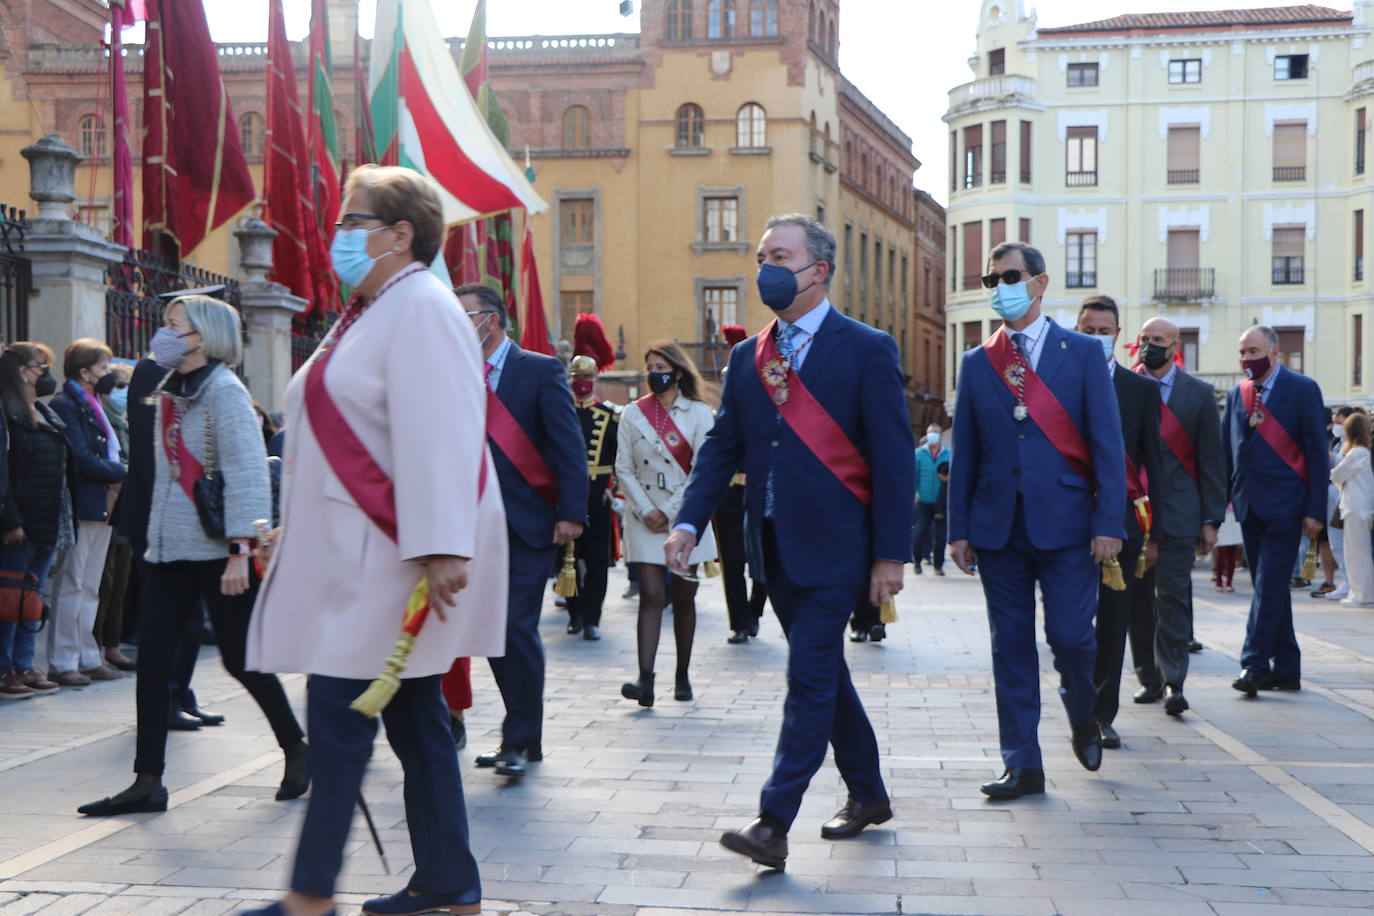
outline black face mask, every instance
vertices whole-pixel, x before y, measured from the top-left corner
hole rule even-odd
[[[666,392],[672,388],[676,383],[675,374],[672,372],[658,373],[647,373],[650,389],[656,394],[661,394]]]
[[[115,388],[117,383],[117,379],[114,373],[107,373],[98,380],[94,386],[94,391],[97,395],[104,396],[110,394]]]
[[[1155,343],[1148,343],[1141,352],[1141,359],[1146,368],[1152,371],[1156,371],[1164,366],[1169,360],[1168,347],[1162,346]]]
[[[38,397],[47,397],[53,395],[56,391],[58,386],[50,371],[45,371],[35,382],[35,392]]]

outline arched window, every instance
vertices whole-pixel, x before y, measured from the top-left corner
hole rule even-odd
[[[704,116],[702,110],[697,104],[687,103],[679,107],[675,116],[676,130],[676,147],[681,148],[701,148],[704,144]]]
[[[759,148],[766,146],[766,117],[764,109],[756,103],[747,103],[739,109],[737,116],[737,147]]]
[[[733,37],[736,33],[736,0],[710,0],[708,7],[708,37],[715,39],[726,37]]]
[[[264,120],[261,114],[254,112],[243,114],[239,119],[240,136],[244,154],[251,157],[258,157],[263,155],[264,132]]]
[[[750,34],[754,36],[778,36],[778,0],[750,0]]]
[[[588,149],[591,145],[591,121],[588,109],[580,105],[574,105],[565,110],[562,121],[562,147],[567,150],[577,150]]]
[[[107,154],[105,132],[103,122],[95,115],[85,115],[78,121],[78,131],[80,151],[83,156],[88,159],[106,158]]]
[[[689,40],[693,37],[692,18],[692,0],[669,0],[666,10],[666,34],[668,40]]]

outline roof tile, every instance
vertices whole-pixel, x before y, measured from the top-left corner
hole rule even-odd
[[[1353,19],[1350,12],[1312,4],[1252,9],[1129,14],[1068,26],[1038,29],[1038,35],[1049,35],[1085,32],[1118,32],[1148,30],[1168,30],[1194,28],[1273,27],[1314,24],[1335,25],[1347,24]]]

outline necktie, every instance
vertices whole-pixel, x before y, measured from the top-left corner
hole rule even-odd
[[[1030,361],[1029,345],[1027,337],[1024,333],[1016,332],[1012,336],[1013,342],[1017,350],[1028,365]]]
[[[489,389],[494,391],[494,387],[491,382],[491,377],[494,370],[494,365],[488,362],[489,363],[484,363],[484,379]]]
[[[794,339],[799,329],[795,324],[790,324],[780,332],[777,343],[779,352],[790,366],[796,354]],[[771,463],[765,485],[765,517],[770,519],[773,515],[775,496],[773,470]],[[775,414],[775,423],[780,423],[781,418],[780,414]],[[796,371],[794,366],[791,371]]]

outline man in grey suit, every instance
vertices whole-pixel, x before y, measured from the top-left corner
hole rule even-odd
[[[1142,686],[1135,696],[1136,702],[1151,702],[1163,695],[1166,714],[1177,716],[1190,707],[1183,694],[1192,636],[1192,601],[1191,574],[1195,555],[1212,551],[1226,506],[1225,455],[1222,444],[1220,419],[1214,387],[1184,371],[1176,360],[1181,348],[1179,327],[1164,317],[1156,317],[1144,324],[1139,335],[1141,371],[1160,383],[1163,406],[1161,417],[1161,486],[1150,485],[1152,498],[1160,500],[1159,522],[1154,533],[1159,552],[1155,568],[1156,594],[1154,619],[1133,619],[1131,630],[1132,654]]]

